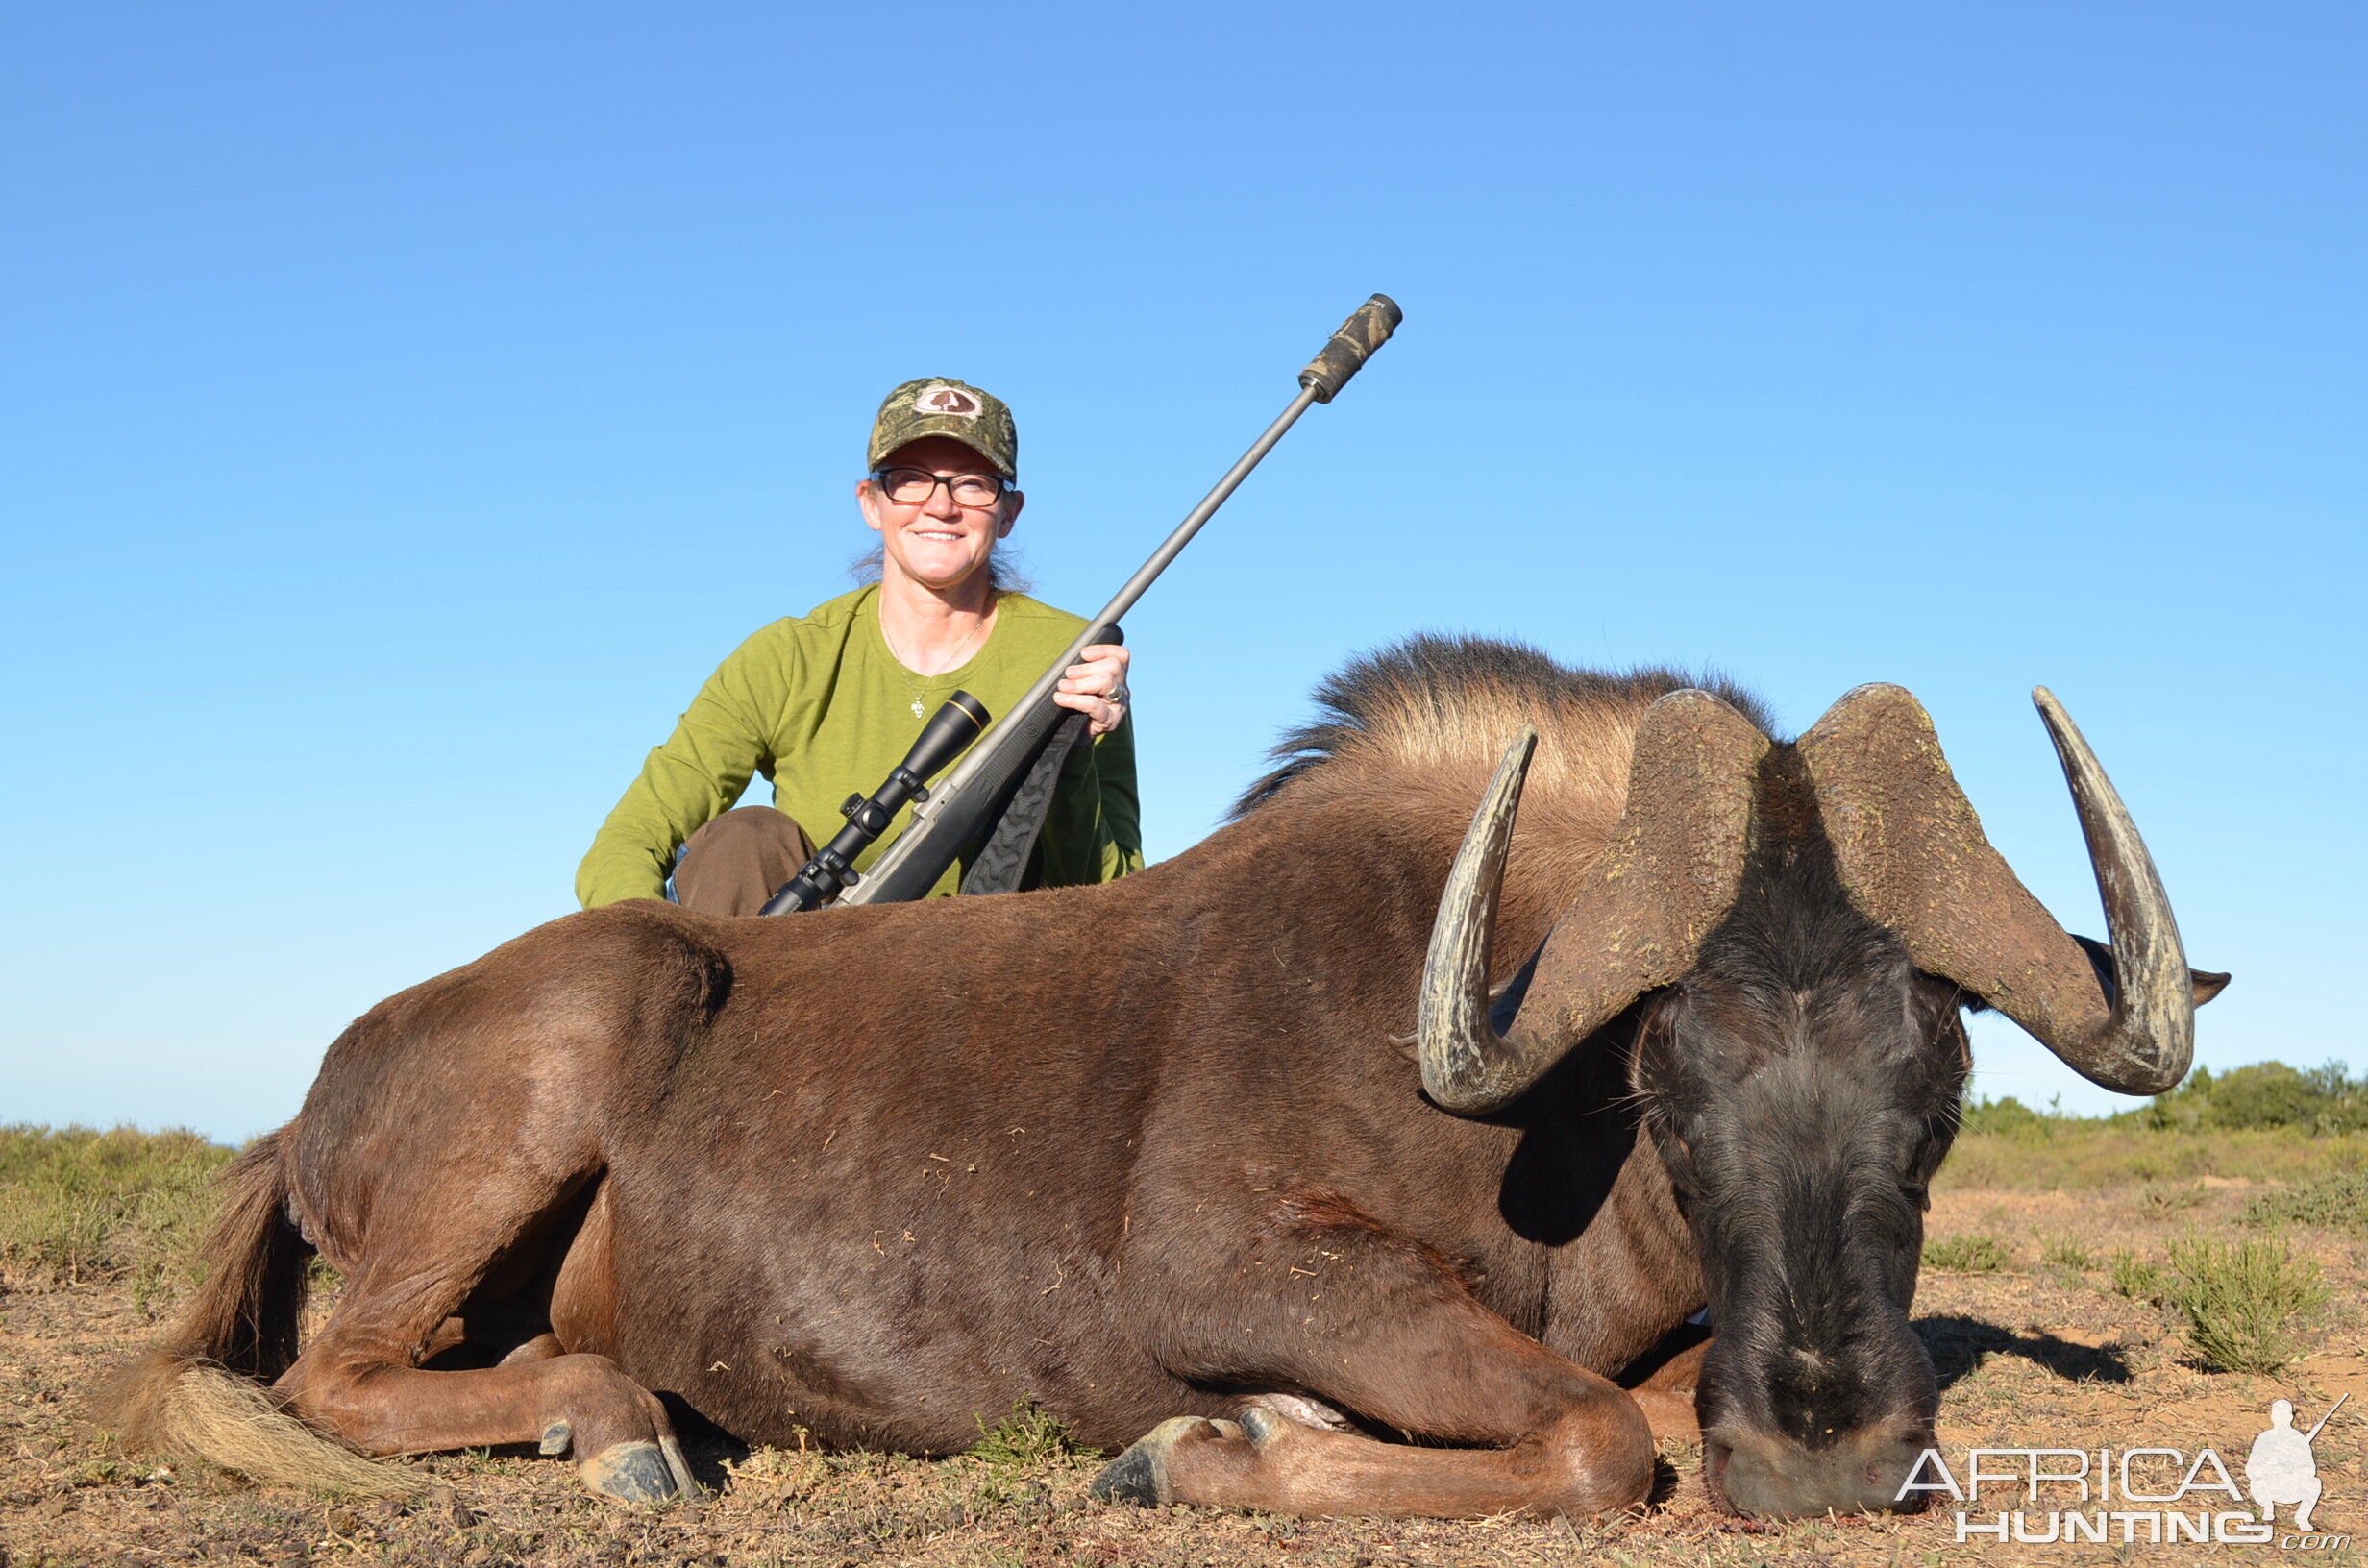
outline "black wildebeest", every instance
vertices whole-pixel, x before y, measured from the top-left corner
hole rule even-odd
[[[1131,1445],[1099,1481],[1106,1494],[1319,1513],[1591,1512],[1645,1496],[1653,1432],[1698,1416],[1714,1495],[1748,1512],[1888,1507],[1932,1426],[1936,1385],[1910,1322],[1926,1186],[1952,1139],[1968,1065],[1961,1007],[2000,1008],[2092,1080],[2128,1092],[2169,1088],[2190,1059],[2193,1002],[2225,977],[2190,977],[2160,885],[2115,795],[2067,720],[2041,695],[2105,893],[2111,949],[2068,937],[1986,843],[1914,699],[1890,686],[1854,691],[1795,743],[1772,742],[1752,699],[1661,673],[1576,674],[1511,644],[1422,638],[1349,667],[1226,828],[1176,859],[1108,887],[732,921],[635,902],[562,919],[375,1008],[333,1043],[300,1115],[238,1162],[208,1284],[173,1340],[117,1385],[112,1418],[127,1433],[300,1481],[374,1455],[538,1441],[607,1494],[654,1499],[690,1484],[658,1389],[742,1437],[944,1453],[974,1440],[977,1417],[1031,1396],[1090,1444]],[[297,1353],[297,1309],[312,1248],[348,1282],[328,1325]],[[1707,1303],[1717,1334],[1631,1392],[1617,1386]],[[306,1427],[250,1419],[260,1396],[259,1377]]]

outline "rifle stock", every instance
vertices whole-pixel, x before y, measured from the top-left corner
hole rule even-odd
[[[1040,754],[1067,711],[1051,699],[1058,683],[1085,647],[1117,638],[1120,620],[1311,404],[1330,401],[1403,319],[1398,306],[1385,295],[1375,294],[1344,324],[1301,376],[1301,390],[1073,643],[931,792],[927,803],[915,805],[912,823],[831,906],[918,900],[993,825],[992,818]]]

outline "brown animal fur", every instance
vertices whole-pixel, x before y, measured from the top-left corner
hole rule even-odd
[[[219,1184],[224,1207],[200,1252],[208,1274],[166,1346],[116,1371],[93,1396],[92,1416],[133,1451],[198,1456],[259,1481],[368,1497],[409,1497],[423,1488],[418,1479],[332,1443],[292,1416],[255,1380],[276,1378],[295,1358],[310,1252],[286,1223],[279,1134],[260,1139],[224,1172]]]
[[[658,1495],[685,1483],[657,1388],[744,1437],[948,1453],[974,1440],[977,1417],[1031,1396],[1089,1444],[1120,1447],[1163,1421],[1141,1484],[1174,1499],[1307,1512],[1597,1511],[1641,1499],[1652,1476],[1648,1423],[1608,1377],[1640,1360],[1705,1299],[1695,1247],[1624,1078],[1633,1019],[1614,1022],[1500,1116],[1459,1120],[1428,1106],[1402,1049],[1445,867],[1509,731],[1530,723],[1542,734],[1498,909],[1498,983],[1537,948],[1620,817],[1636,722],[1681,676],[1576,674],[1510,646],[1418,640],[1326,689],[1331,711],[1246,798],[1240,820],[1180,857],[1107,887],[729,921],[639,901],[559,919],[375,1008],[333,1044],[299,1117],[254,1156],[349,1286],[334,1315],[276,1384],[305,1419],[373,1455],[539,1440],[616,1496]],[[290,1290],[266,1255],[258,1286],[203,1297],[176,1345],[253,1344],[259,1375]],[[1316,1431],[1261,1413],[1264,1394],[1306,1396],[1350,1414],[1360,1432]],[[1657,1419],[1683,1424],[1681,1363],[1645,1392]]]

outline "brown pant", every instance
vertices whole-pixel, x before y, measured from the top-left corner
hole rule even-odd
[[[797,820],[772,807],[760,806],[729,810],[696,830],[687,841],[672,873],[675,898],[681,906],[704,914],[723,916],[756,916],[764,903],[812,857],[815,848]]]

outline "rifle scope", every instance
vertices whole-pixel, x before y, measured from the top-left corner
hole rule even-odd
[[[913,823],[872,863],[865,886],[840,900],[840,906],[921,899],[972,845],[990,835],[1067,719],[1053,698],[1057,685],[1087,646],[1115,639],[1116,625],[1308,407],[1331,400],[1402,322],[1402,310],[1389,297],[1375,293],[1342,327],[1299,376],[1300,392],[1010,710],[996,729],[945,776],[928,807],[915,810]]]
[[[840,809],[849,823],[765,903],[758,913],[765,916],[814,910],[861,879],[851,861],[887,830],[896,813],[908,803],[929,799],[926,784],[984,731],[992,717],[984,705],[965,691],[955,691],[928,721],[906,756],[869,798],[851,794]]]

